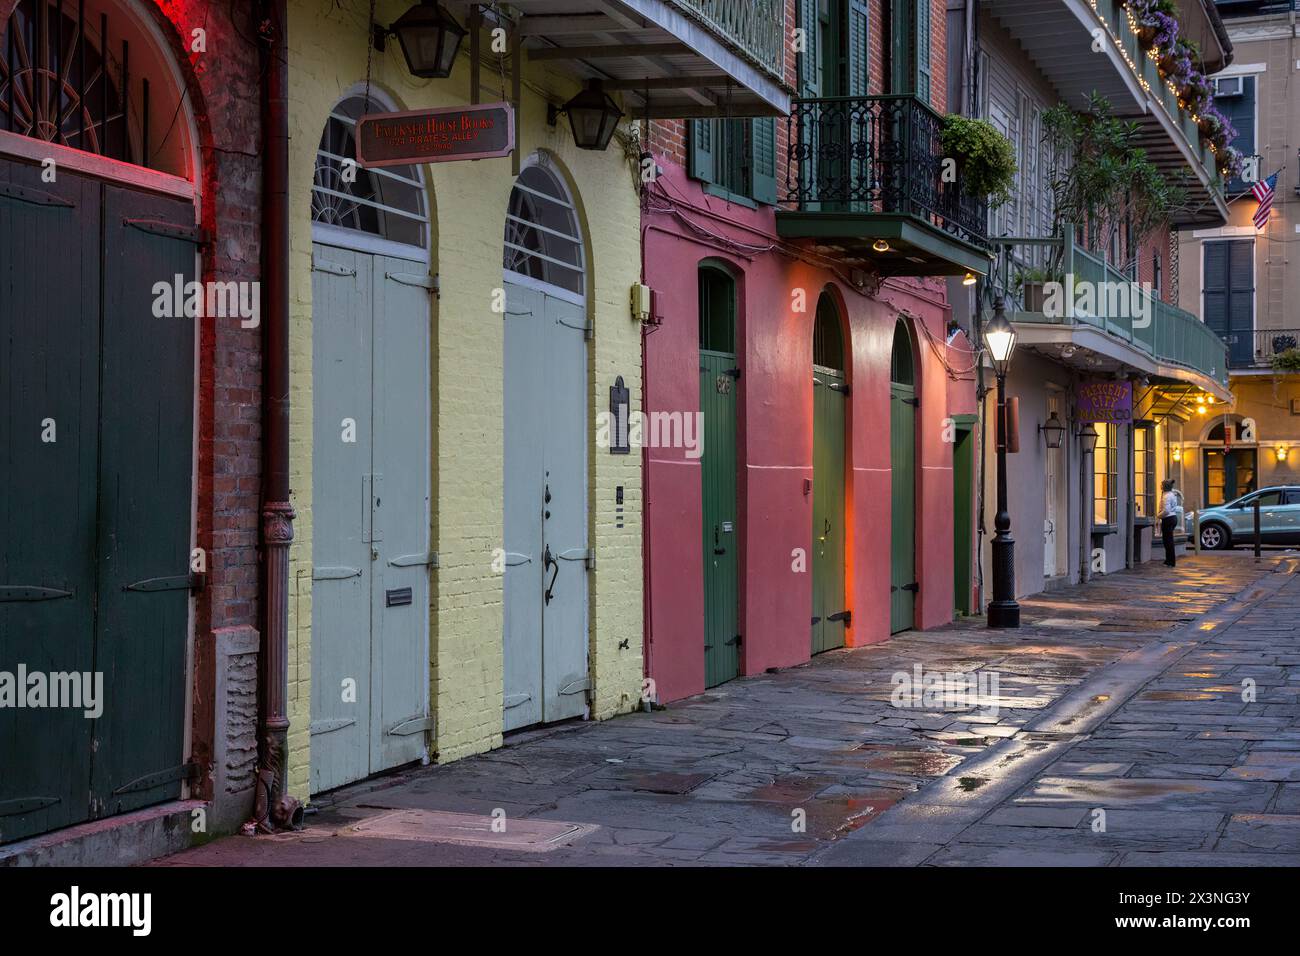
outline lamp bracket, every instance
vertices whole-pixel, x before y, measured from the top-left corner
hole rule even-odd
[[[382,53],[386,51],[386,40],[388,36],[392,35],[392,31],[387,27],[376,23],[372,24],[371,39],[371,44],[375,50]]]

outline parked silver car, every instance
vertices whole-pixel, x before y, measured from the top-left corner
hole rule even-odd
[[[1210,550],[1224,549],[1254,541],[1254,503],[1259,500],[1261,541],[1272,544],[1300,544],[1300,486],[1272,486],[1245,495],[1231,502],[1200,510],[1200,543],[1202,548]],[[1197,512],[1192,511],[1185,515],[1185,531],[1192,533],[1194,518]]]

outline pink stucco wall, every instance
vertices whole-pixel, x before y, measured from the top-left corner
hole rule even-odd
[[[889,423],[891,346],[896,318],[907,315],[918,365],[917,504],[917,627],[928,628],[950,621],[953,607],[953,508],[952,447],[943,434],[947,416],[975,410],[971,377],[952,379],[938,355],[957,371],[969,364],[969,353],[944,345],[948,312],[942,280],[889,280],[875,298],[854,287],[845,276],[812,262],[811,250],[777,241],[772,208],[751,209],[707,194],[667,157],[657,157],[664,169],[643,218],[644,279],[656,292],[659,323],[646,331],[645,411],[690,412],[699,410],[697,269],[703,259],[723,262],[736,276],[738,303],[736,346],[742,374],[738,382],[738,526],[742,675],[805,662],[810,655],[811,571],[792,571],[792,550],[812,551],[811,498],[803,484],[812,477],[812,330],[818,296],[829,288],[847,319],[846,359],[850,387],[846,450],[847,599],[853,616],[847,642],[854,647],[889,638],[891,494]],[[701,465],[680,449],[657,448],[646,450],[647,669],[663,702],[704,690]],[[792,289],[806,290],[807,311],[792,310]]]

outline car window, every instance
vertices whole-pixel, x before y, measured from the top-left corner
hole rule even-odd
[[[1274,507],[1281,503],[1281,492],[1276,490],[1263,492],[1244,501],[1244,507],[1249,508],[1253,508],[1257,500],[1261,508]]]
[[[1290,505],[1300,505],[1300,490],[1289,490],[1285,492],[1285,504]]]

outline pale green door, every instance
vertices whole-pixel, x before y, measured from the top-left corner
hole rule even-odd
[[[891,449],[891,634],[914,626],[914,606],[918,588],[915,565],[915,435],[917,402],[911,344],[905,325],[900,322],[896,326],[891,365],[890,439]]]
[[[813,448],[812,595],[812,654],[844,646],[848,617],[845,592],[845,425],[848,388],[845,377],[841,331],[838,313],[831,298],[823,293],[818,306],[814,332],[813,405]]]

